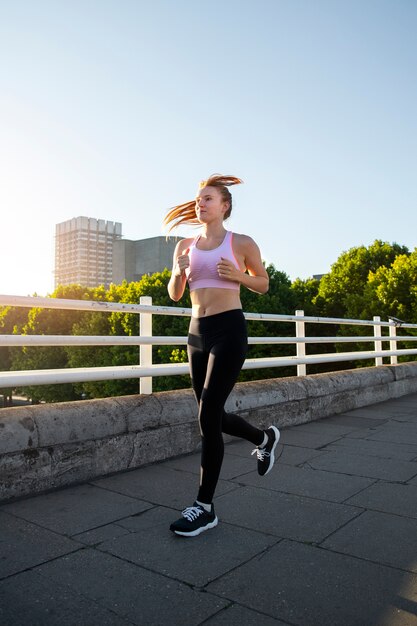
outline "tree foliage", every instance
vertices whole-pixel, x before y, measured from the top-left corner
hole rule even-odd
[[[370,273],[375,272],[382,267],[389,268],[398,255],[409,255],[408,249],[395,243],[391,244],[376,239],[369,247],[359,246],[342,253],[332,266],[330,272],[324,276],[320,282],[318,293],[313,302],[324,316],[357,319],[362,319],[367,303],[367,292],[366,288]]]

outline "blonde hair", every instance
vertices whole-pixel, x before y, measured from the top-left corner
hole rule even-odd
[[[178,205],[170,209],[163,222],[164,226],[169,227],[168,233],[182,224],[195,225],[201,225],[197,218],[196,209],[196,201],[193,200],[188,202]],[[199,189],[211,186],[218,189],[224,201],[229,203],[229,207],[225,213],[225,220],[230,216],[232,209],[232,196],[228,188],[230,186],[243,183],[242,179],[232,176],[228,176],[217,174],[213,174],[207,179],[200,182]]]

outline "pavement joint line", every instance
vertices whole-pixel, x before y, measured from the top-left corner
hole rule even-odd
[[[333,530],[325,537],[318,542],[316,542],[316,546],[318,547],[322,547],[321,544],[328,539],[350,524],[353,521],[355,521],[367,512],[367,509],[364,508],[360,511],[358,511],[357,515],[356,515],[343,523],[337,528]]]
[[[321,502],[326,502],[330,504],[349,506],[349,508],[364,508],[359,506],[348,503],[331,500],[324,498],[319,498],[311,495],[289,492],[268,487],[263,487],[258,485],[255,487],[252,485],[243,484],[238,486],[241,488],[252,488],[270,492],[273,494],[282,494],[304,499],[309,500]],[[230,491],[218,497],[226,496],[234,491]],[[352,476],[357,477],[357,474]],[[325,471],[324,469],[319,471]],[[376,481],[379,479],[375,479]]]
[[[260,616],[264,616],[275,621],[279,622],[288,626],[300,626],[300,623],[290,622],[286,621],[281,618],[277,619],[276,616],[270,614],[265,612],[258,609],[254,610],[251,606],[243,604],[240,602],[212,592],[206,592],[210,595],[230,602],[228,606],[222,608],[214,614],[208,617],[198,624],[197,626],[203,626],[211,621],[215,617],[225,612],[235,606],[254,612]]]
[[[301,541],[293,539],[287,538],[286,537],[286,541],[291,542],[307,545],[309,545],[325,552],[337,554],[341,556],[359,561],[373,564],[391,569],[391,570],[403,572],[407,574],[410,574],[417,579],[417,573],[413,571],[387,563],[364,557],[354,554],[345,552],[332,548],[325,547],[318,543]]]
[[[202,626],[214,618],[218,616],[222,613],[226,611],[236,604],[235,602],[231,601],[230,600],[227,606],[223,607],[217,611],[213,614],[204,619],[197,625],[195,626]]]
[[[342,501],[332,500],[327,497],[321,497],[304,494],[296,493],[292,491],[288,491],[281,489],[276,489],[264,488],[256,486],[256,489],[262,489],[267,490],[272,492],[270,493],[277,493],[292,496],[303,498],[319,502],[325,502],[329,504],[346,505],[350,507],[361,508],[356,505],[352,505],[348,502],[346,500]],[[245,487],[252,487],[252,485],[242,485]],[[369,485],[363,489],[365,489],[372,485]],[[352,498],[354,495],[358,495],[353,493]],[[346,499],[348,500],[351,495]]]
[[[17,514],[14,512],[10,512],[0,509],[0,512],[4,513],[10,517],[16,518],[19,520],[26,522],[26,523],[51,533],[59,537],[63,537],[67,539],[72,539],[70,540],[75,541],[72,536],[55,530],[43,525],[39,522],[32,520]],[[79,545],[84,545],[83,543]]]
[[[403,519],[403,518],[412,520],[417,521],[417,517],[414,517],[409,515],[405,513],[397,513],[380,509],[378,508],[372,508],[374,507],[369,505],[363,510],[366,512],[372,512],[381,513],[386,515],[390,515]],[[361,508],[360,505],[352,505],[357,508]],[[353,518],[351,519],[355,519],[357,518]],[[346,504],[349,505],[349,503]]]
[[[48,558],[38,563],[31,565],[11,574],[4,576],[0,576],[0,583],[18,576],[23,573],[31,571],[34,571],[40,575],[41,573],[35,571],[40,567],[48,563],[51,563],[60,559],[67,556],[75,554],[84,550],[90,547],[86,545],[80,544],[80,546],[73,550],[66,552],[55,557]]]
[[[251,606],[235,600],[225,595],[223,595],[210,591],[205,592],[210,596],[214,597],[231,602],[231,605],[228,607],[224,607],[220,612],[235,605],[256,613],[259,615],[267,617],[273,620],[281,622],[290,626],[301,626],[300,622],[289,622],[281,618],[281,617],[277,619],[275,615],[261,611],[257,608],[256,610]],[[206,622],[212,619],[213,615],[208,618],[204,621]],[[217,616],[219,612],[215,614]],[[204,625],[204,622],[200,623]]]
[[[251,532],[267,536],[277,540],[276,543],[278,543],[285,539],[285,537],[278,536],[264,530],[260,531],[250,528],[246,527],[248,526],[243,526],[235,522],[223,521],[225,520],[219,519],[219,523],[246,531],[251,531]]]
[[[368,475],[358,474],[354,474],[334,469],[320,468],[315,468],[310,466],[308,460],[302,467],[306,466],[308,468],[312,470],[325,472],[347,476],[363,478],[378,480],[392,484],[408,484],[409,480],[413,480],[416,478],[417,474],[413,475],[405,480],[396,480],[388,481],[379,477]],[[360,456],[366,458],[370,458],[365,455],[352,455],[353,456]],[[403,461],[403,463],[412,463],[415,461]],[[391,459],[379,459],[382,460],[393,460]],[[378,458],[377,456],[372,458]]]
[[[230,575],[241,567],[246,565],[252,561],[256,559],[262,559],[270,549],[274,547],[280,543],[284,538],[278,538],[278,540],[273,544],[262,549],[258,552],[249,557],[245,560],[240,562],[226,571],[216,576],[215,578],[211,579],[204,584],[199,586],[195,585],[193,589],[206,593],[211,593],[206,587],[220,579],[226,575]],[[261,533],[259,534],[267,535],[267,533]],[[256,530],[251,532],[257,532]]]
[[[356,560],[388,568],[395,571],[399,571],[408,574],[410,574],[417,579],[417,573],[414,571],[408,569],[404,569],[404,567],[395,566],[389,563],[368,558],[354,554],[345,552],[319,545],[315,546],[319,549],[336,554],[349,558],[356,559]]]
[[[92,546],[85,546],[85,549],[95,550],[101,553],[133,566],[136,568],[144,570],[160,576],[170,581],[174,581],[194,591],[221,598],[221,596],[206,589],[206,587],[224,576],[233,572],[243,565],[245,565],[273,546],[267,547],[246,560],[231,568],[212,579],[208,580],[204,585],[196,585],[143,564],[140,564],[126,557],[122,557],[99,547],[94,549]],[[187,539],[180,537],[176,538],[179,542],[183,541],[187,541]],[[274,545],[276,545],[283,539],[279,539]]]
[[[125,515],[122,517],[98,525],[90,527],[83,531],[72,534],[68,534],[60,532],[47,526],[42,525],[41,523],[21,516],[13,512],[4,511],[4,510],[0,508],[0,512],[7,514],[8,516],[16,518],[37,527],[52,533],[60,537],[64,537],[73,541],[77,541],[77,537],[83,534],[101,529],[112,524],[118,525],[121,528],[126,528],[117,523],[132,517],[138,517],[160,506],[159,504],[155,504],[150,508],[132,515]],[[79,544],[85,547],[87,545],[83,543]]]
[[[349,499],[355,497],[364,491],[365,491],[369,488],[380,482],[384,482],[379,479],[375,478],[374,478],[372,483],[363,487],[359,488],[359,490],[353,494],[349,495],[346,499],[341,502],[341,504],[349,504]]]
[[[104,549],[97,548],[93,548],[92,549],[90,545],[89,548],[94,550],[109,557],[114,558],[121,562],[126,563],[134,567],[163,577],[170,581],[174,581],[187,587],[193,590],[198,590],[200,589],[193,584],[162,572],[153,568],[136,562],[131,560],[127,557],[121,557],[121,556],[108,551]]]
[[[153,507],[144,511],[138,512],[140,513],[125,516],[116,520],[112,520],[103,524],[89,528],[80,532],[78,532],[73,535],[68,535],[67,537],[74,540],[81,535],[91,532],[96,531],[111,525],[114,525],[125,530],[129,533],[136,532],[122,525],[119,523],[130,518],[139,517],[157,508],[157,506],[153,506]],[[96,546],[103,542],[101,541]],[[91,544],[89,544],[91,548]]]
[[[367,438],[359,439],[355,437],[350,437],[351,432],[344,437],[342,438],[351,440],[352,442],[357,441],[375,441],[379,443],[390,443],[390,442],[378,440],[369,439]],[[397,446],[416,446],[417,449],[417,444],[413,444],[402,442],[395,442],[396,447]],[[389,458],[387,457],[380,457],[383,458]]]

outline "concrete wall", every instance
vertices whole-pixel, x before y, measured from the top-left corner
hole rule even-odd
[[[196,450],[199,443],[199,434],[194,397],[190,389],[143,396],[139,395],[78,402],[0,409],[0,500],[3,501],[89,480]],[[238,384],[228,402],[227,410],[241,414],[261,428],[273,423],[281,427],[308,422],[417,391],[417,362],[399,365],[367,368],[301,377],[272,379]]]

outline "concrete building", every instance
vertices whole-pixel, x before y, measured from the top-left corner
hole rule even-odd
[[[113,280],[113,251],[114,243],[122,237],[122,227],[121,223],[80,216],[66,221],[56,225],[55,260],[55,285],[68,285],[74,283],[89,287],[94,287],[102,284],[107,288]]]
[[[55,262],[55,288],[59,285],[79,284],[88,287],[103,285],[108,288],[111,283],[119,284],[124,280],[130,282],[140,280],[143,275],[162,271],[166,268],[171,269],[173,254],[178,238],[171,238],[167,241],[164,235],[140,240],[122,239],[122,224],[120,223],[85,217],[76,217],[56,225]]]
[[[163,236],[152,237],[152,238],[137,240],[120,239],[114,243],[113,258],[113,283],[120,284],[125,278],[128,282],[140,280],[144,274],[151,274],[155,272],[161,272],[166,268],[171,269],[174,250],[179,238],[172,237],[168,240]]]

